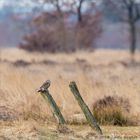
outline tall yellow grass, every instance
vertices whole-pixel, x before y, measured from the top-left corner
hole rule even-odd
[[[68,118],[76,114],[82,113],[78,105],[70,91],[68,85],[71,80],[75,80],[83,97],[91,109],[93,104],[96,100],[105,96],[111,95],[115,95],[128,98],[131,104],[131,115],[139,115],[140,113],[140,60],[140,55],[138,52],[136,55],[136,59],[137,65],[125,65],[123,64],[129,62],[129,56],[128,52],[122,51],[103,50],[99,50],[95,52],[78,52],[71,54],[53,54],[43,53],[45,54],[33,53],[32,54],[16,49],[1,49],[0,56],[1,61],[0,62],[0,106],[5,106],[9,108],[13,109],[26,119],[32,117],[36,119],[39,118],[48,118],[52,115],[49,108],[42,98],[36,91],[43,82],[48,79],[52,80],[52,84],[50,88],[50,92],[56,101],[65,117]],[[25,66],[19,66],[17,67],[13,65],[17,60],[21,60],[32,63],[31,65]],[[44,60],[48,62],[56,62],[54,63],[43,64]]]

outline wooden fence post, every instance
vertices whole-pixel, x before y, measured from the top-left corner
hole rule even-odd
[[[87,105],[85,103],[82,97],[81,96],[77,86],[75,82],[73,81],[71,82],[70,82],[69,86],[74,96],[78,102],[78,103],[82,110],[88,122],[91,127],[91,128],[95,128],[96,129],[98,133],[102,135],[103,134],[101,129],[97,123],[95,119]]]
[[[42,96],[45,100],[48,104],[49,102],[49,104],[51,108],[52,112],[58,121],[60,125],[62,125],[66,124],[66,122],[60,110],[55,101],[49,92],[48,88],[49,88],[51,83],[50,80],[48,80],[44,83],[43,84],[38,91],[39,92],[40,92]]]

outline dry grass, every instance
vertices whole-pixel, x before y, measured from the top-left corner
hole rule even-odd
[[[35,93],[37,89],[46,79],[50,79],[52,82],[50,89],[52,95],[56,101],[65,117],[69,121],[76,120],[74,116],[78,116],[78,122],[84,121],[81,111],[69,89],[68,85],[71,80],[75,80],[84,99],[91,109],[94,102],[106,96],[110,96],[115,95],[128,98],[131,106],[129,116],[135,116],[136,120],[139,119],[140,111],[140,84],[140,55],[138,52],[136,55],[136,64],[129,64],[129,56],[128,52],[123,51],[101,50],[96,51],[95,53],[91,52],[79,52],[71,54],[49,54],[45,53],[43,54],[35,53],[31,54],[17,49],[1,49],[0,52],[0,106],[4,106],[9,109],[13,110],[18,114],[19,118],[28,120],[28,119],[32,118],[36,120],[41,120],[45,121],[52,120],[51,112],[49,108],[44,101],[40,95]]]
[[[58,133],[58,131],[56,131],[56,127],[54,124],[40,123],[39,124],[34,121],[30,120],[30,122],[28,121],[21,121],[15,122],[1,123],[0,121],[0,140],[43,140],[85,140],[90,140],[94,139],[99,140],[111,140],[109,139],[116,140],[139,140],[140,136],[140,127],[126,127],[102,126],[102,129],[104,133],[104,135],[100,137],[92,129],[86,125],[82,126],[84,125],[71,126],[73,125],[67,126],[74,131],[74,133],[66,134],[68,135],[62,133]]]
[[[131,107],[128,99],[116,96],[106,96],[102,99],[100,99],[96,101],[93,105],[93,113],[95,117],[98,121],[100,124],[109,125],[121,125],[119,126],[129,125],[131,124],[132,126],[132,119],[130,122],[128,115],[129,117],[129,114]]]

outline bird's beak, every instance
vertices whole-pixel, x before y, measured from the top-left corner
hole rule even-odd
[[[36,93],[41,92],[41,89],[36,89]]]
[[[40,89],[38,90],[37,91],[37,92],[41,92],[43,90]]]

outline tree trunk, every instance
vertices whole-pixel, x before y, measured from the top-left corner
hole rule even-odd
[[[84,1],[85,0],[80,0],[79,5],[77,9],[77,14],[78,14],[77,18],[78,16],[78,22],[81,23],[83,19],[82,18],[82,14],[81,9],[82,11],[82,5]]]
[[[136,26],[134,22],[130,22],[129,24],[130,28],[129,32],[130,30],[130,52],[133,56],[134,55],[136,48]]]

